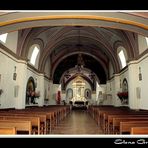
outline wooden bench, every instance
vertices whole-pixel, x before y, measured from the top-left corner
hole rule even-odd
[[[40,134],[40,121],[39,117],[28,117],[30,116],[26,117],[21,115],[22,116],[18,115],[14,114],[15,115],[7,115],[9,114],[5,115],[1,115],[0,113],[0,120],[9,120],[24,121],[31,121],[32,128],[32,132],[30,133],[35,134],[37,134],[35,133]]]
[[[121,111],[116,112],[112,111],[108,112],[110,113],[104,115],[103,128],[104,133],[109,133],[107,134],[113,133],[109,131],[113,131],[113,118],[121,118],[119,117],[123,118],[136,117],[148,117],[148,112],[142,112],[128,111],[125,112]]]
[[[19,131],[23,132],[22,131],[28,132],[26,133],[31,134],[32,128],[31,121],[19,121],[13,120],[9,119],[11,120],[0,120],[0,127],[6,127],[4,126],[8,127],[12,127],[10,128],[15,127],[17,132]]]
[[[119,118],[114,118],[113,121],[113,134],[119,134],[120,132],[119,133],[120,127],[120,122],[127,122],[134,121],[132,122],[136,121],[134,122],[139,121],[148,121],[148,117],[133,117],[135,116],[131,117]]]
[[[16,135],[16,128],[14,127],[8,127],[4,126],[3,128],[1,125],[0,130],[0,135]]]
[[[144,134],[148,135],[148,127],[132,127],[130,133],[131,134],[135,134],[139,135],[140,134],[144,135]]]
[[[13,110],[13,111],[5,113],[1,113],[0,111],[0,115],[5,115],[3,114],[7,115],[5,114],[15,116],[27,117],[31,117],[29,118],[34,117],[38,117],[40,121],[40,134],[47,134],[47,122],[46,124],[47,119],[47,115],[43,113],[38,112],[34,112],[22,110]]]
[[[109,115],[108,118],[107,127],[108,125],[107,129],[107,133],[110,134],[114,134],[118,132],[116,131],[119,131],[120,122],[122,121],[126,121],[135,120],[139,118],[142,120],[148,120],[148,115],[135,115],[137,114],[132,115],[128,114],[130,115],[118,114],[116,115]],[[119,130],[116,130],[117,129]]]
[[[125,134],[130,134],[131,128],[134,127],[143,127],[148,126],[148,121],[130,121],[126,122],[120,122],[120,134],[122,134],[127,133]]]

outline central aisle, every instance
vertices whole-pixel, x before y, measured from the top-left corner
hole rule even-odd
[[[103,134],[102,130],[98,127],[96,123],[89,115],[86,110],[74,110],[74,112],[73,110],[69,116],[68,114],[68,117],[61,122],[52,132],[52,134],[87,134],[85,135],[90,134]]]

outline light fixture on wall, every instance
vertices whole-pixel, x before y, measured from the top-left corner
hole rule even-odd
[[[14,71],[13,76],[13,80],[16,80],[17,75],[16,70],[16,66],[14,66]]]
[[[139,81],[143,80],[142,79],[141,67],[139,67]]]

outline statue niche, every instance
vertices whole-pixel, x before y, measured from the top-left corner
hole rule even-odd
[[[30,105],[29,104],[31,103],[35,104],[35,83],[33,78],[31,76],[28,80],[26,90],[26,104]]]

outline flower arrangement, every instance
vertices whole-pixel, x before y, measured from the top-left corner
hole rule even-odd
[[[128,92],[118,92],[117,95],[120,99],[122,103],[125,102],[127,103],[128,101],[127,102],[128,98]]]
[[[128,97],[128,92],[118,92],[117,95],[120,99],[121,98],[127,99]]]
[[[40,92],[38,91],[39,92],[33,91],[27,91],[28,98],[29,97],[34,96],[35,98],[39,98],[40,96]]]

